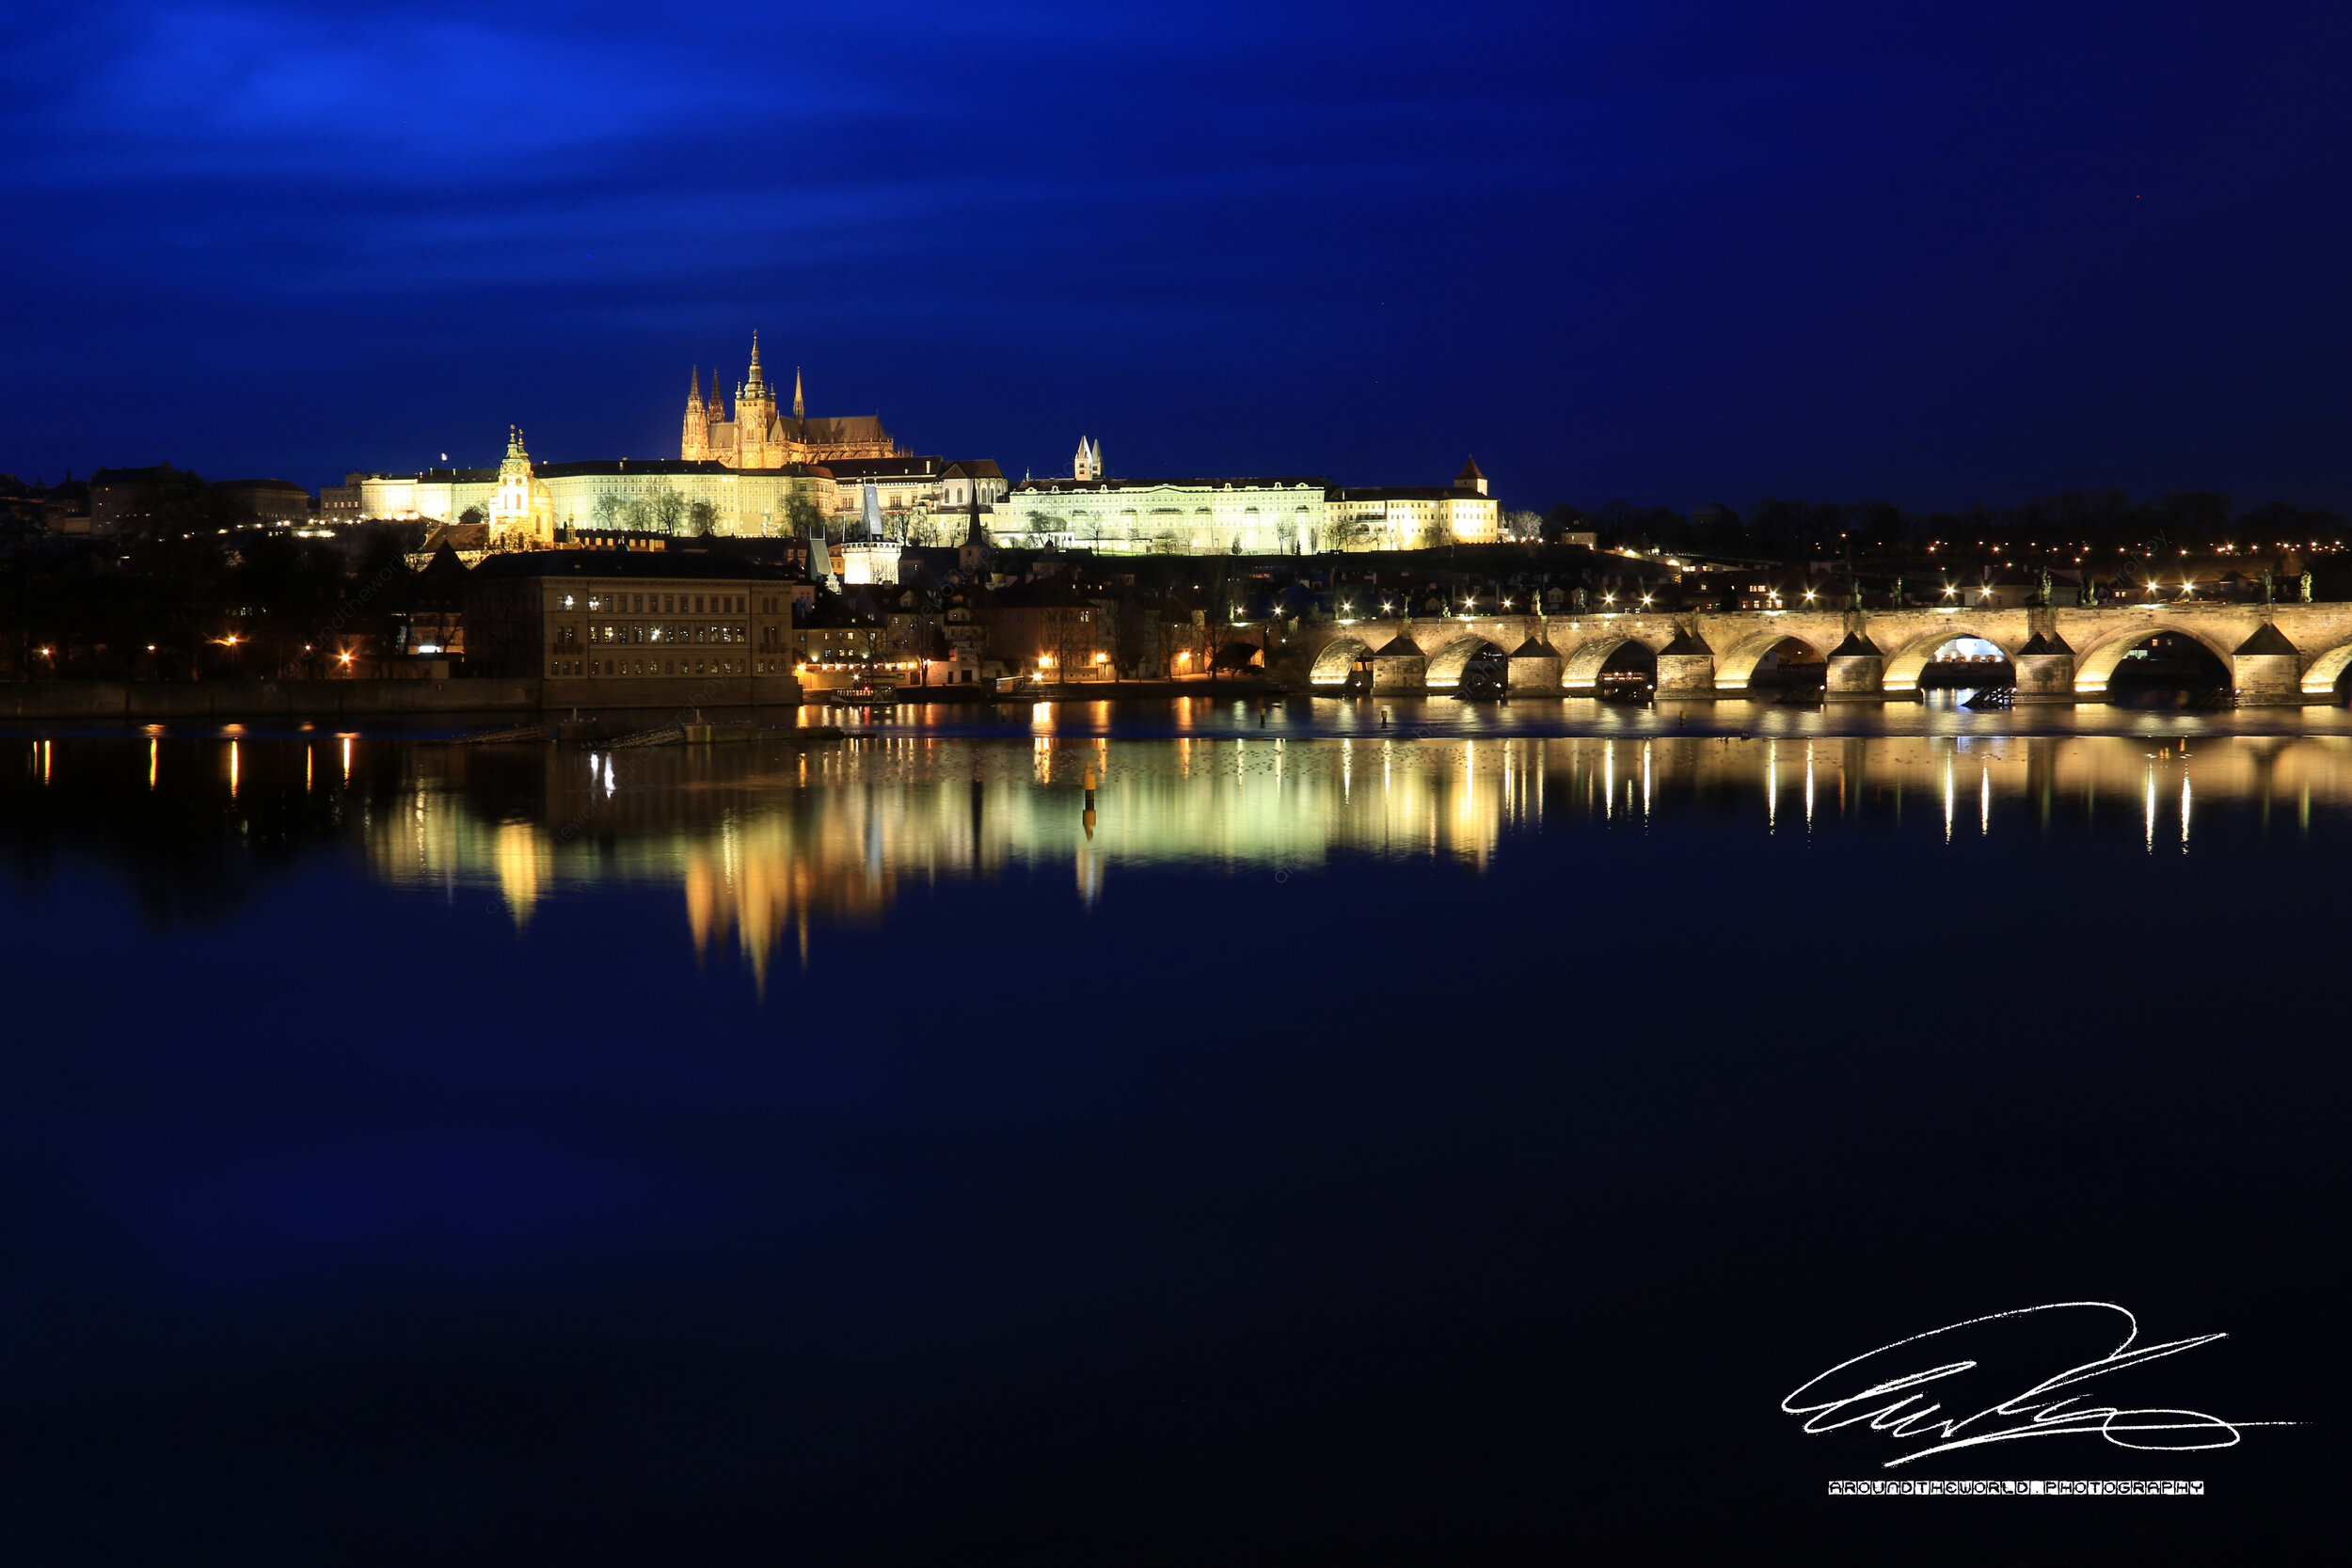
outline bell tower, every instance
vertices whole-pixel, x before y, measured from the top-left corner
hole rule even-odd
[[[764,381],[757,339],[755,333],[747,380],[739,389],[736,402],[736,414],[738,467],[747,469],[781,467],[781,451],[770,446],[771,428],[775,419],[774,392]]]

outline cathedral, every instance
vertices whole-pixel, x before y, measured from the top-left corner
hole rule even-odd
[[[757,340],[755,334],[747,380],[738,384],[731,419],[715,367],[707,403],[700,388],[698,369],[690,375],[690,391],[684,417],[680,458],[685,461],[714,461],[730,469],[774,469],[799,465],[822,465],[835,460],[883,459],[903,456],[876,416],[805,418],[801,378],[797,370],[789,415],[778,411],[773,388],[764,380]]]

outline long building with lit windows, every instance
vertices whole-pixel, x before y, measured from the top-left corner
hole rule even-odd
[[[464,601],[469,662],[491,673],[541,678],[547,708],[582,703],[598,708],[673,705],[713,707],[798,701],[791,641],[791,585],[779,567],[704,552],[559,549],[496,553],[468,574]]]
[[[976,515],[997,546],[1088,549],[1112,554],[1275,554],[1409,549],[1500,539],[1500,512],[1474,460],[1444,487],[1337,487],[1322,477],[1114,479],[1105,471],[1101,442],[1081,437],[1071,476],[1009,483],[994,462],[905,453],[875,416],[807,417],[798,371],[788,416],[765,379],[755,339],[749,372],[729,401],[715,375],[706,397],[698,372],[691,376],[678,457],[547,463],[531,458],[521,430],[510,427],[505,452],[497,467],[436,468],[411,474],[353,473],[322,493],[321,512],[331,520],[390,519],[485,525],[488,551],[558,547],[586,531],[803,538],[819,524],[835,542],[849,536],[880,544],[948,545],[962,539]]]
[[[1019,546],[1089,548],[1111,554],[1309,554],[1334,551],[1431,547],[1454,543],[1489,543],[1501,538],[1498,502],[1486,493],[1486,480],[1472,461],[1449,487],[1335,487],[1319,478],[1113,479],[1104,475],[1100,443],[1081,439],[1072,478],[1025,481],[1014,485],[988,520],[995,543]]]

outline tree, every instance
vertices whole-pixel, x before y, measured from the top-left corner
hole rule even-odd
[[[812,531],[821,521],[821,514],[812,499],[796,491],[787,499],[784,508],[787,536],[793,538],[805,539],[812,537]]]
[[[2230,531],[2231,506],[2229,498],[2224,494],[2203,491],[2174,491],[2165,494],[2163,504],[2168,531],[2179,539],[2194,541],[2217,540]]]
[[[685,515],[688,533],[697,536],[710,535],[715,531],[717,514],[713,504],[706,500],[696,500],[687,507]]]
[[[609,492],[598,494],[591,507],[592,525],[599,529],[610,530],[618,527],[624,506],[618,495]]]
[[[643,503],[645,525],[650,531],[665,533],[676,533],[688,509],[688,503],[682,494],[665,481],[659,483],[645,493]]]

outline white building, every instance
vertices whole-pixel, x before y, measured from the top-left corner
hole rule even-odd
[[[986,520],[998,545],[1089,548],[1114,554],[1303,553],[1353,549],[1408,549],[1454,543],[1491,543],[1501,538],[1499,508],[1473,461],[1450,487],[1338,488],[1318,478],[1116,480],[1104,475],[1101,442],[1081,437],[1071,478],[1025,482],[1013,486]]]

